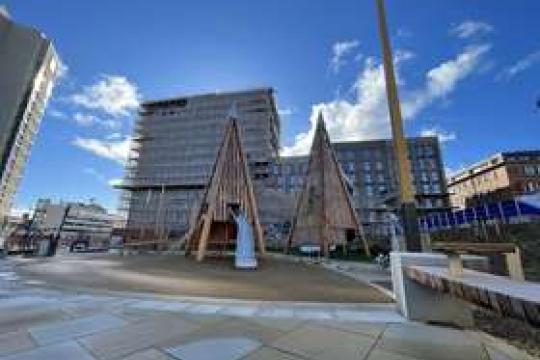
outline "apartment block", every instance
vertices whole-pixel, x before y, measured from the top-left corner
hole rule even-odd
[[[348,182],[352,194],[353,202],[360,217],[366,234],[377,236],[386,236],[388,231],[384,217],[384,206],[396,206],[398,199],[398,182],[397,165],[391,140],[375,140],[371,141],[345,142],[337,142],[333,144],[336,155]],[[444,173],[444,169],[438,139],[433,137],[408,138],[408,145],[417,204],[421,213],[427,213],[450,208]],[[273,178],[273,187],[296,196],[302,188],[307,165],[307,155],[297,157],[282,157],[274,166],[272,170]]]
[[[212,170],[218,150],[223,138],[223,133],[231,106],[236,105],[240,131],[251,175],[256,188],[263,188],[270,175],[270,165],[278,153],[280,125],[275,103],[273,90],[268,88],[240,91],[216,93],[188,96],[165,100],[147,101],[141,105],[134,135],[132,152],[126,168],[126,174],[122,187],[125,191],[125,202],[127,213],[127,229],[133,238],[143,238],[147,233],[154,237],[172,238],[180,236],[188,229],[191,215],[198,205]]]
[[[520,195],[536,193],[540,192],[540,150],[532,150],[530,151],[516,151],[499,153],[466,168],[448,178],[448,188],[450,195],[451,206],[461,209],[466,207],[482,203],[510,199]]]
[[[19,183],[48,100],[51,94],[54,81],[59,71],[60,62],[50,40],[46,39],[42,33],[37,30],[17,24],[10,19],[3,7],[0,11],[0,223],[9,213],[13,198]]]

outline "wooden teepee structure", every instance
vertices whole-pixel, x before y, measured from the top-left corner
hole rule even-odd
[[[319,245],[324,256],[328,256],[331,245],[345,245],[349,242],[361,236],[366,254],[370,254],[368,246],[364,236],[348,190],[346,180],[332,148],[322,115],[319,114],[307,169],[302,190],[297,201],[296,212],[293,219],[288,241],[288,249],[303,245]]]
[[[236,237],[236,228],[229,210],[234,207],[241,209],[245,212],[253,228],[257,251],[261,254],[265,252],[263,235],[259,219],[256,201],[245,154],[242,145],[236,112],[236,105],[233,104],[224,133],[224,137],[215,162],[210,179],[195,217],[191,222],[191,227],[185,236],[186,256],[196,250],[197,254],[197,261],[202,261],[208,249],[220,251],[234,244]]]

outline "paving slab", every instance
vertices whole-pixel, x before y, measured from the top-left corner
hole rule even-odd
[[[6,333],[39,325],[55,321],[59,321],[65,319],[69,319],[69,315],[58,309],[47,307],[39,307],[30,306],[27,308],[23,308],[4,310],[0,310],[0,333]]]
[[[337,330],[309,324],[296,329],[273,342],[270,346],[277,349],[303,357],[320,360],[333,359],[345,360],[352,359],[358,360],[363,358],[376,341],[374,338]]]
[[[184,344],[176,347],[175,346],[164,350],[176,359],[183,360],[237,360],[251,353],[262,345],[260,342],[250,338],[242,337],[230,337],[228,338],[217,338],[201,340]]]
[[[21,351],[26,350],[32,349],[35,345],[29,335],[26,331],[17,331],[12,333],[0,334],[0,356],[2,356]]]
[[[268,327],[248,320],[244,318],[228,318],[230,319],[216,323],[204,324],[199,328],[183,337],[181,342],[168,342],[163,344],[164,347],[171,347],[185,343],[199,341],[207,339],[220,338],[225,336],[229,337],[244,338],[249,338],[267,344],[268,344],[286,333],[274,327]]]
[[[305,320],[290,318],[277,318],[257,317],[256,316],[245,320],[265,327],[274,329],[278,330],[282,332],[288,332],[300,326],[306,322]]]
[[[115,316],[107,314],[99,314],[90,316],[78,318],[72,320],[62,321],[30,328],[29,331],[38,344],[43,345],[51,344],[56,342],[65,341],[65,340],[92,334],[109,329],[122,326],[126,324],[125,321]]]
[[[94,354],[101,359],[115,359],[127,356],[138,351],[146,349],[167,341],[172,341],[185,335],[195,330],[199,326],[180,317],[172,315],[165,315],[159,317],[103,332],[83,338],[80,342]]]
[[[275,349],[267,347],[263,347],[251,353],[241,360],[305,360],[305,358],[298,357],[292,354],[288,353]]]
[[[274,308],[263,308],[259,310],[256,314],[256,316],[266,317],[285,318],[292,318],[294,315],[294,309],[290,308],[285,308],[278,307]]]
[[[70,341],[57,344],[36,348],[35,349],[19,353],[2,358],[2,360],[75,360],[96,360],[87,351],[74,341]]]
[[[161,311],[180,312],[193,305],[192,303],[186,302],[179,302],[181,301],[175,302],[159,301],[151,300],[141,300],[128,305],[132,308],[146,310],[157,311]]]
[[[122,359],[123,360],[174,360],[174,358],[165,354],[164,352],[154,349],[147,349],[130,355]]]
[[[474,360],[485,360],[485,352],[480,341],[470,337],[463,331],[440,327],[417,324],[390,324],[384,332],[377,347],[381,349],[405,355],[410,357],[424,359],[449,360],[461,359]]]
[[[341,309],[337,309],[335,312],[337,320],[348,321],[360,322],[381,323],[402,323],[407,321],[404,317],[399,314],[396,310],[386,309],[373,309],[362,311]]]
[[[368,336],[376,338],[385,330],[387,324],[375,323],[349,322],[337,321],[327,321],[318,323],[322,326],[329,327],[343,331],[360,334],[361,335]]]
[[[400,354],[383,350],[379,349],[375,349],[370,353],[368,358],[366,359],[369,360],[427,360],[424,358],[415,358]]]

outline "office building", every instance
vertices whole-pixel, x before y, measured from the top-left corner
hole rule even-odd
[[[212,170],[218,150],[223,138],[223,133],[232,104],[235,103],[238,110],[237,118],[251,176],[255,187],[263,187],[269,177],[271,162],[278,155],[279,143],[279,121],[272,88],[265,88],[242,91],[205,94],[162,100],[144,102],[141,106],[135,128],[132,152],[126,168],[126,175],[121,188],[125,190],[124,200],[127,212],[127,242],[135,243],[139,239],[148,238],[178,238],[187,231],[192,213],[197,207]]]
[[[540,149],[530,151],[516,151],[499,153],[466,168],[448,177],[448,188],[450,195],[451,206],[460,209],[482,203],[511,199],[517,196],[540,192]]]
[[[4,8],[0,10],[0,164],[0,224],[9,213],[12,201],[25,167],[34,138],[36,134],[60,66],[59,60],[50,40],[46,39],[42,33],[37,30],[18,24],[11,20]]]
[[[61,246],[70,246],[74,243],[81,242],[89,247],[98,248],[106,248],[110,240],[112,230],[114,225],[118,221],[117,216],[110,214],[101,206],[93,202],[86,203],[78,202],[61,202],[55,203],[48,199],[39,199],[36,205],[31,222],[30,230],[37,235],[41,237],[51,237],[58,238]]]
[[[371,236],[387,236],[389,231],[385,218],[385,208],[395,208],[399,200],[397,168],[391,140],[374,140],[370,141],[346,142],[333,142],[333,147],[344,174],[348,182],[354,205],[360,218],[366,235]],[[433,137],[408,138],[409,155],[411,162],[411,167],[416,194],[416,202],[421,214],[443,210],[449,208],[449,203],[444,174],[444,169],[438,139]],[[283,157],[275,163],[272,172],[271,186],[284,192],[297,196],[303,185],[304,177],[307,167],[307,155],[296,157]]]

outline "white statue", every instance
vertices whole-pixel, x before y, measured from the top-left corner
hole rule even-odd
[[[253,229],[247,218],[246,214],[240,209],[236,214],[232,213],[237,226],[237,233],[235,257],[235,267],[241,269],[257,269],[257,260],[255,256],[254,242]]]

